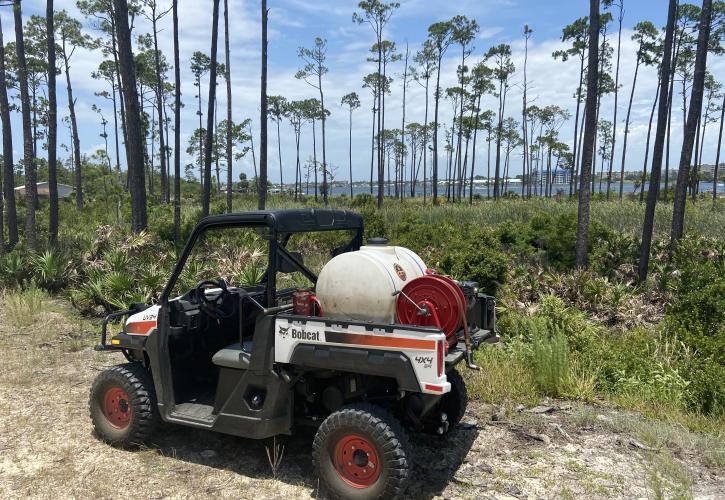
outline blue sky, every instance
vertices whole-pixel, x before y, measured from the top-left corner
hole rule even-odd
[[[328,72],[323,83],[331,115],[327,128],[327,161],[338,168],[337,177],[347,180],[348,114],[339,104],[341,97],[351,91],[359,92],[363,106],[355,112],[353,127],[353,179],[362,180],[369,174],[371,103],[369,92],[361,87],[362,77],[374,70],[365,60],[374,35],[369,27],[351,22],[357,1],[291,0],[270,1],[269,94],[282,94],[291,99],[316,97],[315,90],[293,76],[301,65],[296,48],[311,45],[315,35],[328,39]],[[516,85],[522,82],[523,48],[522,27],[527,22],[534,31],[529,47],[529,100],[540,106],[555,104],[574,111],[573,93],[579,80],[577,63],[552,60],[551,53],[563,46],[559,39],[562,27],[589,12],[586,0],[533,1],[529,0],[457,1],[401,0],[401,8],[394,13],[385,33],[403,52],[407,40],[412,54],[419,48],[431,23],[460,14],[476,19],[481,28],[470,61],[477,62],[491,45],[511,43],[517,70],[508,100],[507,114],[519,119],[521,111],[521,91]],[[255,144],[258,148],[260,2],[245,0],[230,0],[234,121],[252,117],[255,130]],[[182,150],[198,123],[189,61],[193,50],[209,51],[211,23],[211,0],[179,0],[183,102],[187,105],[182,114]],[[103,146],[98,115],[91,108],[93,104],[102,107],[110,122],[112,113],[109,102],[93,94],[104,87],[89,76],[102,59],[100,52],[78,51],[71,62],[71,72],[78,101],[77,106],[82,153],[90,154]],[[649,20],[662,27],[666,21],[666,0],[625,0],[618,126],[618,145],[615,159],[621,155],[623,124],[634,68],[635,45],[631,40],[631,28],[640,20]],[[653,68],[641,68],[633,108],[627,170],[641,169],[648,118],[657,81]],[[393,68],[392,95],[386,101],[387,127],[400,127],[402,106],[402,62]],[[282,124],[283,173],[287,182],[294,178],[294,140],[291,127]],[[420,86],[413,82],[408,88],[407,121],[423,121],[424,95]],[[442,86],[453,86],[459,51],[452,47],[443,63]],[[276,128],[270,125],[270,179],[279,181]],[[161,48],[172,61],[171,15],[162,20]],[[674,111],[672,156],[677,163],[681,139],[681,112]],[[705,162],[714,162],[717,128],[710,127],[705,140]],[[708,68],[720,82],[725,80],[725,65],[721,57],[708,60]],[[4,7],[1,13],[6,43],[13,40],[11,9]],[[15,158],[20,158],[22,147],[19,114],[13,115]],[[25,16],[44,13],[44,1],[24,2]],[[67,114],[64,80],[58,78],[59,116]],[[311,128],[303,129],[302,160],[311,155]],[[75,6],[75,0],[56,0],[56,10],[65,9],[82,19]],[[603,99],[600,117],[612,120],[613,97]],[[234,165],[235,178],[241,170],[251,175],[251,155]],[[562,141],[572,143],[573,118],[560,131]],[[451,104],[441,104],[441,123],[450,124]],[[485,167],[485,141],[479,143],[478,172]],[[150,32],[150,23],[137,18],[135,34]],[[511,167],[513,174],[521,172],[521,158],[516,154]],[[219,110],[225,109],[224,84],[219,87]],[[60,127],[60,143],[71,144],[65,127]],[[482,104],[486,109],[495,107],[495,99],[489,95]],[[223,32],[221,33],[219,58],[223,60]],[[614,24],[609,30],[614,41],[617,28]],[[83,19],[85,28],[92,31],[88,21]],[[202,96],[209,90],[203,81]],[[182,165],[193,161],[183,156]],[[161,5],[170,5],[170,1],[160,0]]]

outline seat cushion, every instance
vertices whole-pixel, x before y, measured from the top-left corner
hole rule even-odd
[[[212,358],[212,362],[217,366],[237,369],[248,369],[251,356],[252,341],[244,341],[244,350],[241,349],[240,343],[232,344],[218,351]]]

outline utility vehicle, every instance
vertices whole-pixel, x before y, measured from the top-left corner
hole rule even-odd
[[[130,362],[100,372],[90,390],[90,414],[98,437],[116,446],[129,447],[149,439],[160,421],[256,439],[288,434],[306,425],[317,428],[312,451],[314,467],[323,488],[334,498],[393,498],[405,490],[412,458],[404,429],[444,434],[460,421],[468,400],[464,380],[454,366],[464,360],[475,369],[471,354],[482,342],[496,342],[494,299],[479,292],[477,283],[456,281],[428,270],[415,253],[377,238],[363,245],[363,217],[345,210],[293,209],[226,214],[207,217],[194,229],[156,305],[137,305],[104,318],[98,351],[121,351]],[[192,252],[214,252],[221,241],[240,247],[252,241],[264,250],[264,271],[258,284],[243,286],[215,278],[221,274],[214,269],[193,287],[178,291]],[[315,248],[313,234],[334,245],[319,276],[308,267],[302,254],[292,248]],[[122,331],[108,338],[107,329],[110,322],[125,317]],[[227,235],[240,228],[252,234],[239,240]],[[224,261],[233,264],[237,253]]]

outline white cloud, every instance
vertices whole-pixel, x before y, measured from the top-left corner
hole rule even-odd
[[[500,33],[504,31],[504,28],[500,26],[495,26],[493,27],[485,27],[481,28],[479,34],[479,38],[483,40],[491,38]]]
[[[363,106],[353,116],[353,170],[356,178],[366,178],[369,168],[372,101],[369,91],[361,88],[363,75],[374,71],[374,65],[365,61],[373,40],[372,31],[367,25],[357,26],[349,19],[358,2],[349,0],[332,3],[321,0],[284,0],[275,5],[270,15],[269,94],[282,94],[291,99],[317,97],[315,90],[293,76],[300,65],[295,53],[298,45],[309,45],[315,34],[326,35],[329,41],[328,64],[330,70],[323,81],[326,105],[332,113],[327,125],[327,158],[332,164],[341,167],[339,175],[346,178],[348,115],[339,105],[341,97],[352,90],[359,93]],[[234,119],[253,118],[256,146],[259,160],[260,28],[259,2],[250,0],[230,0],[231,62]],[[574,112],[575,102],[572,96],[577,86],[579,68],[576,61],[561,62],[552,59],[551,53],[563,46],[557,38],[539,39],[537,30],[529,43],[528,78],[530,102],[542,106],[554,104]],[[198,123],[196,93],[189,67],[191,55],[196,49],[208,53],[211,27],[210,2],[181,0],[179,9],[182,82],[182,150]],[[404,2],[389,24],[386,35],[397,42],[399,50],[405,47],[404,33],[411,33],[410,25],[419,36],[410,40],[412,54],[424,38],[428,23],[459,13],[475,13],[478,19],[490,19],[496,12],[515,8],[508,0],[483,3],[472,0],[453,2],[432,2],[428,0],[411,0]],[[84,151],[93,151],[99,143],[100,118],[91,109],[92,104],[102,107],[109,122],[113,122],[110,101],[92,95],[104,85],[90,76],[103,58],[100,51],[79,50],[74,56],[71,69]],[[632,109],[627,169],[641,168],[656,79],[654,68],[641,67]],[[468,65],[478,62],[493,40],[511,43],[516,70],[507,101],[507,115],[520,119],[523,48],[519,27],[510,32],[502,26],[484,26]],[[630,30],[623,31],[616,158],[620,155],[626,111],[634,68],[634,47]],[[388,71],[394,78],[392,95],[386,98],[386,127],[399,129],[402,120],[401,63],[396,63]],[[423,122],[425,99],[423,87],[411,82],[407,90],[406,120]],[[284,176],[287,180],[294,178],[294,138],[289,125],[282,123],[281,134]],[[443,88],[456,85],[455,71],[460,57],[456,47],[452,47],[442,63],[441,84]],[[679,159],[682,120],[677,99],[673,114],[671,164]],[[163,52],[172,63],[171,15],[162,20],[159,40]],[[274,181],[278,180],[276,124],[270,123],[270,177]],[[720,80],[725,79],[725,62],[719,57],[708,62],[708,69]],[[713,157],[717,133],[713,127],[708,130],[705,143],[705,158]],[[303,128],[302,156],[305,160],[312,152],[311,127]],[[1,13],[6,42],[12,40],[12,15],[6,8]],[[226,97],[224,81],[220,74],[218,90],[218,110],[224,116]],[[613,98],[609,95],[602,100],[601,117],[612,120]],[[65,80],[58,78],[60,115],[66,114]],[[73,0],[56,0],[56,5],[81,18]],[[451,124],[451,104],[445,100],[440,105],[442,123]],[[571,143],[574,119],[561,128],[562,141]],[[252,158],[249,154],[235,169],[235,178],[241,168],[250,174]],[[140,17],[136,21],[136,33],[151,31],[148,21]],[[20,144],[19,116],[14,115],[15,147]],[[207,79],[201,85],[202,109],[206,113]],[[495,108],[496,99],[487,95],[481,104],[486,108]],[[512,158],[512,172],[520,173],[520,157]],[[219,60],[223,61],[224,35],[220,29]],[[60,125],[61,142],[69,143],[66,126]],[[485,157],[485,141],[479,141],[481,157]],[[433,98],[431,85],[429,121],[432,117]],[[182,156],[182,166],[193,160]],[[109,130],[109,143],[113,144],[113,130]],[[321,141],[318,135],[318,156],[321,152]],[[223,11],[219,23],[223,29]],[[171,5],[165,0],[161,6]]]

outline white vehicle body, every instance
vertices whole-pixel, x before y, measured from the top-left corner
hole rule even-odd
[[[349,324],[332,320],[302,318],[298,320],[288,317],[278,317],[275,321],[275,361],[279,363],[290,363],[296,348],[301,345],[339,346],[369,350],[396,351],[407,357],[413,367],[421,392],[440,395],[450,391],[451,386],[446,377],[444,367],[445,336],[442,332],[428,328],[417,330],[401,325],[392,325],[384,329],[371,328],[361,324]],[[355,372],[355,367],[351,366],[349,370]]]

